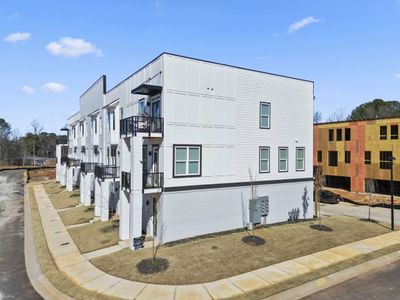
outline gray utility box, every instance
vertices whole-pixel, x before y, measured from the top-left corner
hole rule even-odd
[[[250,199],[249,202],[249,219],[250,223],[255,224],[261,223],[261,217],[263,216],[267,216],[269,213],[269,199],[268,195],[263,197],[259,197],[254,199]]]

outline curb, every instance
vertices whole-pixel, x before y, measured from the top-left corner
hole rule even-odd
[[[25,170],[24,175],[24,244],[25,264],[26,270],[29,280],[31,284],[34,288],[44,299],[49,300],[57,299],[74,300],[74,299],[56,289],[53,285],[42,272],[36,253],[32,223],[30,200],[27,184],[27,175]]]
[[[302,299],[302,298],[349,280],[353,278],[370,272],[394,262],[400,260],[400,251],[397,251],[365,262],[360,264],[320,278],[311,281],[306,283],[284,291],[263,299],[264,300],[285,300]]]

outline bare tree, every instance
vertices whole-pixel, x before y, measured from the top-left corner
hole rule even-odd
[[[322,115],[320,111],[315,111],[313,117],[313,123],[316,124],[321,123],[322,119]]]
[[[37,120],[33,120],[31,123],[33,138],[33,165],[36,165],[36,141],[38,137],[39,134],[43,131],[43,127]]]
[[[314,177],[314,185],[315,201],[315,205],[317,217],[319,218],[319,226],[321,226],[321,211],[320,198],[321,192],[323,188],[324,181],[324,177],[322,174],[322,169],[321,167],[317,167],[316,170]]]
[[[345,111],[343,108],[340,108],[334,112],[328,116],[330,117],[327,118],[327,122],[334,122],[345,121],[347,118]]]

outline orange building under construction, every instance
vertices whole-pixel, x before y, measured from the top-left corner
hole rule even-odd
[[[390,178],[391,158],[399,158],[393,161],[393,169],[394,191],[395,195],[400,195],[400,153],[399,132],[400,118],[388,118],[382,119],[325,123],[314,125],[314,167],[318,167],[322,168],[322,173],[325,177],[325,182],[326,186],[345,189],[350,191],[359,192],[370,192],[388,194],[390,193]]]

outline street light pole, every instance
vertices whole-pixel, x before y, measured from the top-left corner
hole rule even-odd
[[[394,228],[394,195],[393,178],[393,161],[395,160],[395,156],[394,158],[392,154],[390,161],[391,173],[390,192],[391,190],[391,229],[393,232]]]

